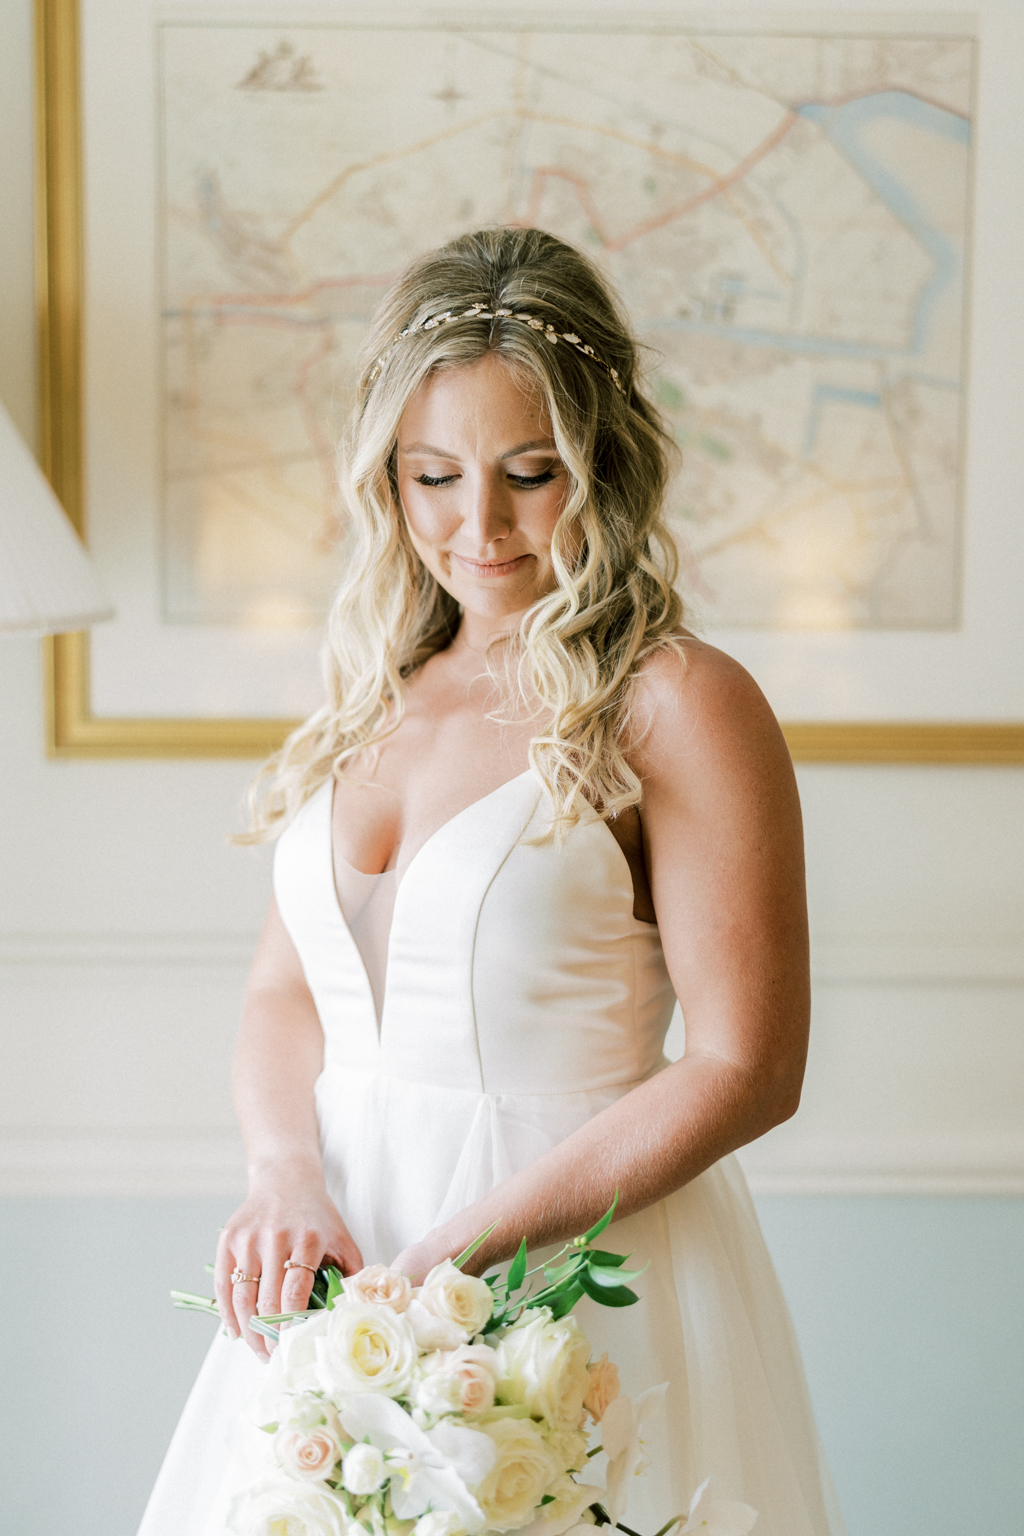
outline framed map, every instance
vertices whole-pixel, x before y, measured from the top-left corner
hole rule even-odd
[[[961,420],[974,45],[968,38],[874,39],[641,32],[369,30],[168,24],[160,28],[165,403],[165,614],[171,622],[228,622],[265,610],[319,618],[332,573],[334,451],[358,346],[378,297],[413,256],[467,228],[496,223],[539,225],[590,251],[616,286],[657,361],[656,392],[684,450],[684,468],[669,497],[705,621],[717,628],[955,628],[959,620]],[[244,545],[245,562],[220,557]]]
[[[482,5],[469,16],[361,14],[339,4],[316,10],[156,7],[147,0],[83,0],[81,85],[85,148],[86,497],[91,543],[116,595],[119,621],[93,634],[90,677],[80,637],[57,643],[54,727],[59,750],[260,750],[318,701],[317,637],[339,564],[334,448],[350,401],[355,357],[374,305],[408,259],[465,229],[499,222],[540,225],[588,250],[619,290],[647,349],[654,391],[683,451],[668,505],[684,556],[684,595],[699,626],[753,669],[805,756],[1024,754],[1024,700],[997,667],[983,708],[957,685],[978,670],[975,597],[965,557],[968,300],[977,42],[946,19],[906,16],[855,28],[822,13],[821,25],[772,24],[770,13],[704,27],[608,10],[521,21]],[[45,15],[69,21],[71,0],[40,0]]]

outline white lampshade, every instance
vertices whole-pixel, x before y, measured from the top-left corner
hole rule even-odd
[[[32,635],[77,630],[111,617],[114,613],[85,550],[54,493],[6,411],[0,403],[0,634]]]

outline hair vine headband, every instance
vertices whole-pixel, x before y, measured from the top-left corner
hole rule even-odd
[[[432,330],[446,324],[464,319],[484,319],[511,318],[542,334],[553,346],[561,340],[592,360],[607,372],[617,390],[623,392],[618,372],[596,355],[594,349],[573,332],[559,333],[551,324],[524,312],[505,308],[490,310],[482,303],[475,303],[463,313],[449,310],[410,326],[398,334],[391,346],[377,360],[370,373],[370,383],[376,379],[400,341],[415,332]]]

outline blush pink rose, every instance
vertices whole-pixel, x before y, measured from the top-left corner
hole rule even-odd
[[[305,1481],[325,1480],[329,1475],[341,1455],[338,1441],[327,1427],[319,1427],[307,1435],[299,1431],[284,1429],[278,1431],[274,1438],[274,1448],[281,1466],[291,1477]]]
[[[382,1264],[375,1264],[366,1267],[354,1275],[343,1278],[342,1284],[346,1298],[355,1302],[390,1306],[397,1314],[405,1311],[412,1296],[412,1287],[408,1278]]]
[[[620,1393],[620,1382],[617,1366],[604,1354],[601,1359],[588,1367],[589,1384],[584,1400],[584,1407],[595,1422],[599,1422],[610,1404]]]
[[[456,1411],[468,1416],[480,1414],[493,1407],[498,1369],[495,1351],[487,1345],[464,1345],[452,1350],[440,1351],[424,1362],[425,1373],[417,1394],[418,1404],[429,1412],[440,1414]]]

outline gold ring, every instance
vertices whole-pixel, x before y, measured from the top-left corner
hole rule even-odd
[[[315,1274],[317,1273],[317,1267],[300,1261],[289,1259],[284,1262],[283,1269],[288,1270],[297,1267],[306,1269]]]
[[[230,1278],[232,1285],[251,1283],[259,1284],[259,1277],[254,1277],[243,1272],[240,1268],[236,1267],[231,1274]]]

